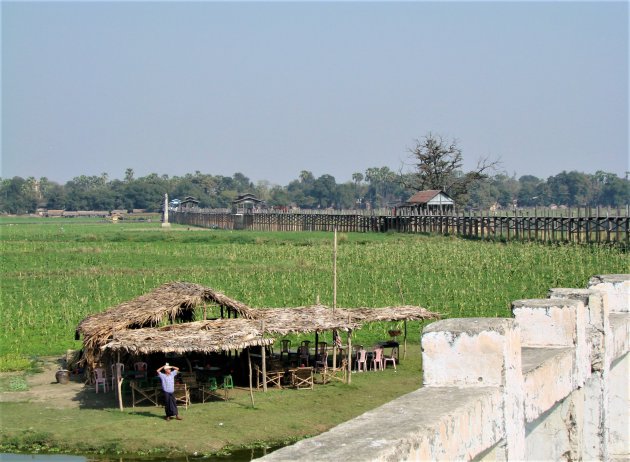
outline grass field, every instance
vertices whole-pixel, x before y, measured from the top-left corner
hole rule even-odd
[[[191,229],[176,226],[163,230],[158,223],[111,223],[54,219],[4,219],[0,223],[2,329],[0,333],[0,370],[28,369],[31,357],[55,355],[80,347],[73,334],[80,319],[150,291],[164,282],[180,280],[207,285],[253,307],[299,306],[316,302],[332,304],[332,233],[265,233]],[[119,412],[113,399],[103,406],[60,409],[32,402],[0,403],[4,424],[0,434],[0,450],[54,450],[68,452],[146,453],[148,448],[157,453],[209,454],[220,449],[294,440],[323,431],[420,386],[421,370],[418,323],[409,323],[409,355],[396,372],[353,374],[353,383],[319,386],[313,391],[282,390],[256,394],[256,409],[251,409],[247,393],[238,394],[228,403],[195,404],[186,412],[184,422],[163,422],[161,408],[145,407]],[[600,246],[478,242],[454,238],[389,234],[339,234],[337,306],[348,307],[414,304],[442,313],[444,317],[508,316],[511,300],[545,297],[550,287],[585,287],[591,275],[628,272],[628,255],[611,247]],[[353,344],[386,339],[392,323],[374,323],[354,333]],[[0,391],[12,386],[16,392],[25,387],[28,372],[2,376]]]
[[[178,280],[203,284],[254,307],[299,306],[314,303],[318,297],[322,303],[332,305],[332,233],[272,233],[190,229],[174,225],[170,230],[162,229],[159,223],[111,223],[70,219],[26,219],[4,218],[0,221],[1,283],[1,307],[4,327],[0,334],[0,371],[30,356],[56,354],[81,347],[74,337],[75,327],[84,317],[148,292],[163,283]],[[533,243],[501,243],[470,241],[455,238],[389,234],[340,234],[338,238],[338,286],[337,305],[343,307],[371,307],[414,304],[442,313],[444,317],[509,316],[509,304],[514,299],[544,297],[550,287],[584,287],[593,274],[628,272],[628,255],[611,247],[570,245],[547,246]],[[384,336],[392,324],[374,324],[357,332],[355,341],[368,343]],[[418,329],[411,325],[416,342]]]

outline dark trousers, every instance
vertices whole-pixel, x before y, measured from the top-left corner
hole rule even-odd
[[[178,410],[175,397],[173,393],[164,392],[165,408],[165,412],[167,417],[172,417],[178,415]]]

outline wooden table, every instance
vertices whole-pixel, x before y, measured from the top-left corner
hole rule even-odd
[[[160,387],[140,387],[136,381],[130,381],[130,386],[132,393],[132,407],[144,401],[149,401],[155,406],[159,406],[158,399]],[[140,394],[139,395],[138,399],[136,399],[136,393]]]

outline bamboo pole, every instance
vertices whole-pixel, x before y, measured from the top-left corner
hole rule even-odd
[[[250,348],[248,346],[247,350],[248,354],[248,359],[249,379],[249,388],[252,407],[253,409],[255,406],[253,393],[252,374],[252,369],[250,352]]]
[[[117,364],[115,365],[116,373],[117,390],[119,407],[120,411],[123,411],[122,392],[121,387],[122,389],[122,379],[120,376],[120,366],[119,368],[120,360],[120,350],[118,350],[117,355]]]
[[[406,359],[407,343],[407,322],[408,321],[404,320],[404,327],[403,348],[403,359]],[[405,305],[404,297],[402,289],[401,281],[400,280],[396,281],[398,282],[399,289],[402,305]]]

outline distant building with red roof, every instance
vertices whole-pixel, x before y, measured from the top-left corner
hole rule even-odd
[[[397,207],[397,215],[418,214],[439,214],[452,211],[455,204],[454,200],[442,190],[425,190],[417,192],[413,195],[405,202],[401,204]]]

